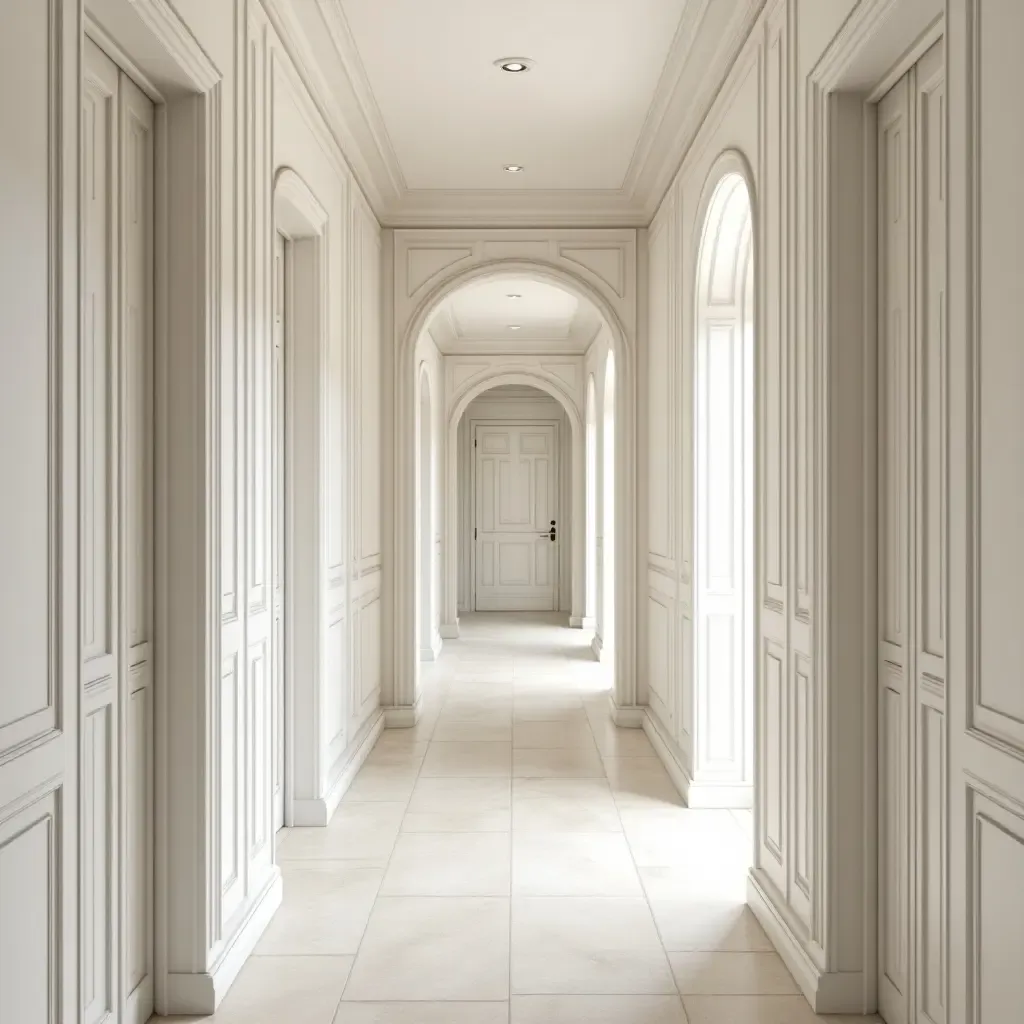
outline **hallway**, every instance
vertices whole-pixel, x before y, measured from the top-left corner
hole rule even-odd
[[[210,1019],[217,1024],[511,1024],[799,1024],[820,1019],[813,1014],[743,901],[752,823],[748,812],[686,810],[643,732],[615,728],[608,719],[605,669],[589,656],[589,633],[562,628],[560,616],[524,613],[511,615],[480,614],[463,619],[461,639],[447,643],[441,658],[424,673],[424,714],[416,728],[385,731],[328,828],[288,829],[280,834],[278,854],[284,875],[285,901],[219,1011]]]

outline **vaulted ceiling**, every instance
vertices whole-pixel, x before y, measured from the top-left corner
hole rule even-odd
[[[585,352],[604,323],[596,307],[555,285],[518,275],[490,279],[463,287],[446,298],[434,313],[427,328],[439,349],[446,354],[489,353],[580,354]]]
[[[272,15],[381,221],[393,226],[454,225],[471,223],[549,225],[646,225],[764,0],[269,0]],[[516,74],[500,70],[496,60],[527,57],[530,70]],[[522,166],[522,172],[509,173],[505,165]]]

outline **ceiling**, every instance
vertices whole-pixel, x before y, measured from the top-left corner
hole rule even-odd
[[[436,310],[426,328],[444,354],[500,353],[583,354],[596,336],[603,323],[600,313],[588,302],[555,285],[519,276],[510,276],[490,279],[463,287],[447,297]]]
[[[550,225],[646,225],[765,0],[267,0],[272,17],[381,221],[392,226],[455,226],[468,223]],[[522,56],[534,62],[528,73],[510,74],[494,66],[495,60]],[[505,173],[505,164],[523,165],[522,174]]]

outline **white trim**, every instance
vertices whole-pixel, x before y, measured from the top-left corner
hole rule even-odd
[[[571,615],[569,621],[569,628],[590,630],[595,628],[596,622],[595,617],[586,615],[582,616]]]
[[[355,750],[344,764],[337,778],[322,798],[314,799],[294,800],[292,806],[293,826],[326,826],[369,755],[385,726],[385,714],[382,709],[370,721],[361,740],[355,745]]]
[[[420,697],[414,706],[395,706],[382,708],[386,728],[410,728],[416,726],[421,716],[423,703]]]
[[[268,881],[262,892],[252,903],[242,925],[236,930],[232,939],[212,969],[206,972],[188,973],[171,972],[166,975],[163,1013],[167,1016],[212,1014],[235,980],[282,902],[283,894],[283,883],[279,867],[274,866]]]
[[[440,627],[439,634],[442,639],[458,639],[460,635],[459,620],[457,617],[454,622],[443,622]]]

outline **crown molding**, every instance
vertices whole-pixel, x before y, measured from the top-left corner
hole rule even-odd
[[[472,227],[563,228],[610,227],[639,228],[649,224],[715,102],[728,75],[758,20],[767,0],[738,0],[733,4],[688,0],[683,10],[621,188],[610,190],[453,190],[408,188],[340,0],[316,0],[315,4],[296,5],[286,0],[261,0],[303,82],[336,139],[380,224],[390,228]]]

